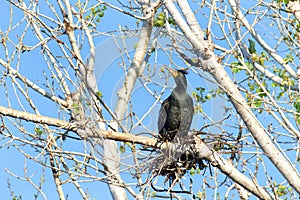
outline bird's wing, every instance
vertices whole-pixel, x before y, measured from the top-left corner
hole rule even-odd
[[[169,108],[170,104],[169,99],[168,97],[167,99],[165,99],[161,106],[159,113],[158,122],[158,131],[160,132],[163,128],[165,124],[166,121]]]
[[[190,129],[190,125],[191,126],[194,113],[194,106],[193,101],[190,95],[187,96],[189,96],[187,100],[188,104],[189,113],[190,115],[188,120],[187,118],[187,120],[189,124],[189,128],[187,129]]]
[[[189,94],[188,103],[188,104],[190,112],[191,118],[193,118],[194,112],[194,106],[193,101],[191,96]]]

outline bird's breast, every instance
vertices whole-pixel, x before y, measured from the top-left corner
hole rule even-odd
[[[168,118],[172,118],[168,120],[170,123],[170,127],[176,127],[181,130],[188,130],[190,127],[192,119],[191,114],[192,112],[193,114],[193,105],[191,105],[191,101],[190,99],[191,97],[185,93],[184,95],[175,94],[170,100],[171,106],[168,114]]]

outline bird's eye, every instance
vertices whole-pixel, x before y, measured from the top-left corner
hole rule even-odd
[[[188,75],[188,70],[186,69],[180,69],[182,70],[177,70],[180,72],[186,75],[187,73]]]

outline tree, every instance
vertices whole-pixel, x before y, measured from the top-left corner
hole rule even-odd
[[[300,193],[299,156],[299,146],[300,102],[298,81],[299,75],[299,36],[300,20],[299,1],[205,1],[197,2],[184,0],[176,1],[98,1],[72,2],[68,0],[26,1],[7,1],[3,3],[5,20],[1,24],[1,102],[1,154],[4,161],[1,166],[11,199],[19,199],[28,197],[65,199],[79,196],[83,199],[102,199],[109,191],[113,199],[183,198],[207,199],[220,197],[248,199],[251,195],[263,199],[298,198]],[[194,123],[190,140],[180,143],[160,143],[157,139],[156,121],[160,104],[168,94],[172,84],[164,65],[175,68],[190,67],[189,90],[194,99],[195,108]],[[183,149],[191,149],[194,159],[205,159],[206,169],[200,170],[196,162],[187,168],[175,165],[186,173],[172,182],[163,182],[168,174],[160,173],[162,169],[180,161]],[[103,182],[109,186],[105,191]]]

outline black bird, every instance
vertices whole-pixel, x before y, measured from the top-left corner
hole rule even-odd
[[[187,69],[176,70],[171,68],[166,67],[171,74],[175,80],[176,86],[173,90],[169,97],[163,101],[161,108],[159,112],[158,125],[159,135],[159,140],[165,142],[167,141],[177,143],[184,145],[188,143],[189,139],[187,136],[190,129],[193,117],[194,111],[193,101],[190,95],[186,93],[187,87],[187,81],[185,76],[187,73]],[[186,149],[186,151],[176,156],[177,151],[172,158],[179,156],[177,159],[172,162],[168,162],[162,165],[162,167],[159,172],[160,174],[166,176],[169,180],[169,184],[171,188],[172,183],[185,174],[187,170],[189,170],[197,165],[198,165],[201,170],[205,167],[202,159],[197,157],[191,149]],[[171,197],[172,199],[172,195],[170,192]]]
[[[177,86],[173,90],[170,96],[166,99],[164,101],[159,112],[158,124],[159,136],[160,141],[172,141],[177,134],[180,134],[177,136],[180,140],[181,137],[187,136],[191,125],[194,111],[193,101],[190,95],[186,93],[187,87],[187,81],[185,75],[187,73],[187,69],[176,70],[171,68],[167,68],[175,80]]]

